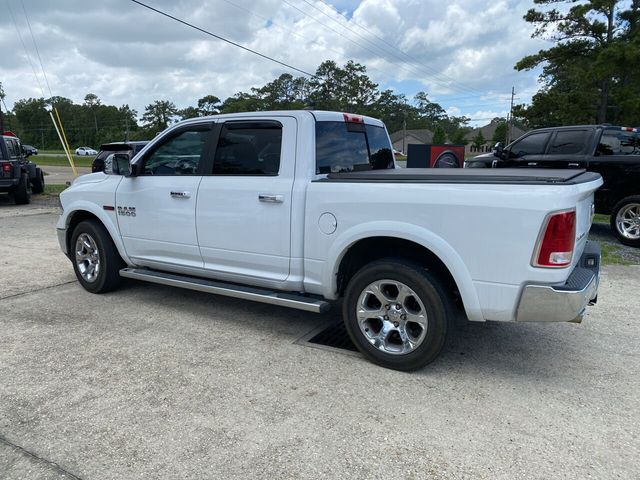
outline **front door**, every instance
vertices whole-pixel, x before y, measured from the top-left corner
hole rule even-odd
[[[137,162],[139,170],[138,176],[122,178],[116,193],[117,218],[127,255],[138,264],[161,269],[172,265],[202,268],[203,264],[198,245],[195,220],[197,194],[209,146],[207,141],[211,136],[212,122],[187,126],[169,133]]]
[[[226,122],[221,127],[214,158],[211,174],[204,176],[199,189],[196,215],[199,243],[205,269],[232,280],[241,274],[243,282],[248,277],[275,282],[284,281],[289,274],[291,224],[291,206],[295,161],[296,119],[282,116],[278,121],[258,119]]]

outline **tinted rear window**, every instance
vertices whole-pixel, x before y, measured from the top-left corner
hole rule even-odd
[[[584,150],[590,134],[590,131],[586,130],[561,130],[557,132],[548,153],[551,154],[565,154],[569,155],[582,153]]]
[[[394,168],[394,161],[390,143],[385,128],[371,125],[353,124],[338,122],[316,122],[316,173],[320,174],[331,173]]]

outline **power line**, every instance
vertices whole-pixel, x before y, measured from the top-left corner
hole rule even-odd
[[[432,82],[448,88],[456,89],[464,93],[478,92],[474,96],[481,96],[485,94],[479,91],[458,83],[456,80],[443,74],[437,73],[435,69],[426,66],[383,39],[361,26],[353,22],[355,24],[380,40],[385,44],[398,51],[410,59],[412,63],[400,58],[398,55],[386,49],[382,49],[381,46],[372,41],[348,26],[340,22],[330,15],[307,0],[302,0],[316,10],[337,24],[342,28],[348,30],[360,38],[372,45],[386,56],[390,55],[398,61],[390,61],[402,68],[409,68],[421,75],[425,75],[430,78]],[[325,27],[330,28],[315,18],[309,15],[298,8],[294,7]],[[340,35],[349,40],[364,48],[366,48],[351,39],[339,33]],[[322,2],[326,5],[334,12],[335,10],[328,3]],[[349,23],[349,19],[337,13]],[[379,54],[367,48],[367,50],[377,55]],[[290,2],[284,2],[291,6]]]
[[[218,35],[185,21],[165,12],[150,6],[137,0],[131,0],[132,2],[185,25],[197,30],[210,36],[223,41],[237,47],[266,59],[272,61],[288,68],[299,72],[315,79],[316,75],[315,75],[269,56],[256,51]]]
[[[53,97],[52,91],[49,84],[43,64],[39,51],[32,29],[24,4],[23,0],[20,0],[25,17],[37,55],[41,68],[45,81],[47,87],[49,91],[51,97]]]
[[[11,8],[9,0],[5,0],[11,17],[17,33],[26,55],[29,65],[30,65],[37,82],[38,86],[42,93],[43,99],[45,96],[45,92],[41,82],[36,72],[36,70],[27,49],[19,28],[18,27],[15,17]]]

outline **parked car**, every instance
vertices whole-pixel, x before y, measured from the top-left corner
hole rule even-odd
[[[79,156],[86,156],[97,155],[97,151],[89,147],[79,147],[75,150],[75,154]]]
[[[595,212],[610,215],[611,226],[618,239],[624,244],[640,248],[640,129],[605,125],[583,125],[540,129],[530,131],[504,148],[498,143],[493,153],[480,155],[468,161],[465,166],[472,168],[499,167],[516,168],[551,168],[584,169],[601,174],[605,184],[595,193]]]
[[[101,145],[100,150],[92,163],[92,172],[100,172],[105,170],[105,164],[110,167],[113,156],[115,153],[128,155],[129,159],[133,158],[149,141],[132,141],[130,142],[114,142]]]
[[[284,112],[251,112],[190,119],[171,126],[152,140],[130,165],[128,155],[114,154],[113,174],[94,173],[80,177],[59,196],[63,210],[56,227],[61,248],[71,261],[79,283],[89,292],[102,293],[116,289],[124,277],[317,312],[326,311],[332,301],[341,299],[345,326],[356,347],[369,359],[388,368],[412,371],[436,359],[459,312],[472,321],[581,321],[587,305],[596,300],[600,253],[598,243],[588,242],[594,191],[603,183],[598,174],[581,170],[507,171],[452,169],[396,169],[390,139],[381,120],[343,113],[299,110]]]
[[[44,190],[44,174],[40,168],[34,163],[28,160],[30,152],[22,147],[19,139],[12,132],[5,132],[0,137],[0,193],[7,193],[12,196],[16,204],[26,204],[30,203],[31,197],[31,193],[42,193]]]
[[[26,153],[27,151],[29,155],[38,155],[38,149],[30,145],[23,145],[23,148]]]

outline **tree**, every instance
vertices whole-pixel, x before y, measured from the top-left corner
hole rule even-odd
[[[451,137],[452,144],[457,145],[466,145],[470,142],[466,139],[466,134],[468,133],[468,129],[464,128],[458,128],[455,132],[452,138]]]
[[[159,131],[166,129],[169,124],[173,121],[178,114],[178,110],[174,103],[166,100],[157,100],[146,106],[142,119],[148,129]]]
[[[506,142],[508,126],[505,121],[499,121],[491,139],[494,144],[500,142],[504,143]]]
[[[1,81],[0,84],[0,134],[5,131],[4,114],[2,110],[2,107],[5,96],[5,93]]]
[[[199,112],[197,108],[192,106],[188,106],[183,109],[178,110],[177,115],[183,120],[191,118],[195,118],[199,116]]]
[[[432,141],[432,144],[437,145],[442,145],[446,143],[446,133],[444,129],[441,125],[437,125],[436,129],[435,129]]]
[[[533,127],[573,123],[591,123],[618,122],[622,119],[638,122],[640,91],[640,72],[636,67],[640,59],[639,21],[640,17],[640,0],[533,0],[542,10],[530,9],[524,17],[526,21],[536,26],[533,36],[554,41],[554,46],[523,58],[514,66],[518,70],[529,70],[542,65],[543,88],[534,96],[530,107],[520,106],[514,110]]]
[[[211,95],[206,95],[198,100],[197,105],[197,111],[199,116],[205,116],[214,115],[220,113],[221,104],[221,100],[217,96]]]
[[[483,135],[481,130],[479,129],[477,134],[473,137],[472,142],[472,144],[476,150],[480,150],[485,144],[486,140]]]

